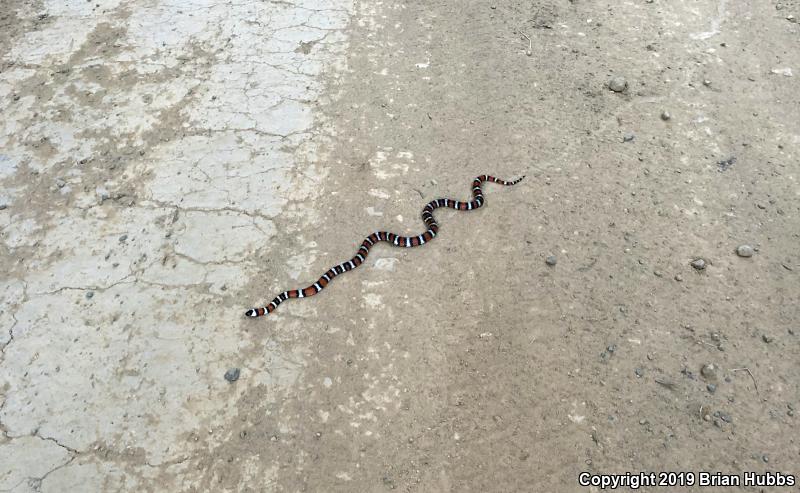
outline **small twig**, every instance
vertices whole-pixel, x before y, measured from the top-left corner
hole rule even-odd
[[[532,56],[532,41],[530,37],[526,34],[525,33],[521,33],[529,42],[529,48],[526,53],[527,56]]]
[[[730,370],[734,372],[739,371],[746,371],[750,376],[753,381],[754,385],[756,391],[760,398],[760,395],[755,377],[749,368],[744,367],[742,368],[738,368],[732,369]]]
[[[658,377],[654,379],[655,382],[671,390],[674,390],[676,385],[674,382],[668,380],[662,379]]]
[[[700,344],[708,346],[715,349],[719,350],[719,347],[714,345],[698,339],[697,342]]]

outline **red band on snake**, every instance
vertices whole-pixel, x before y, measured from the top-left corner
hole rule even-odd
[[[394,233],[383,231],[377,231],[365,238],[354,257],[347,261],[333,267],[326,272],[313,284],[305,288],[285,291],[276,296],[267,306],[247,310],[246,317],[259,317],[273,312],[281,303],[291,298],[302,298],[312,296],[323,290],[334,278],[343,273],[354,269],[365,261],[372,247],[380,242],[387,242],[395,246],[410,248],[420,246],[429,242],[437,235],[439,227],[433,216],[433,211],[438,208],[445,207],[463,211],[475,210],[483,206],[485,202],[482,192],[481,184],[488,181],[506,186],[512,186],[523,180],[524,176],[512,181],[507,181],[486,175],[481,175],[472,182],[473,201],[467,202],[462,202],[446,198],[441,198],[430,201],[424,208],[422,212],[422,218],[427,228],[425,232],[416,236],[401,236]]]

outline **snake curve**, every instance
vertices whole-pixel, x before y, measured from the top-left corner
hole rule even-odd
[[[431,201],[423,208],[422,218],[428,230],[417,236],[403,236],[384,231],[377,231],[365,238],[355,255],[349,260],[333,267],[326,272],[314,283],[306,288],[284,291],[274,298],[268,305],[247,310],[245,314],[248,317],[259,317],[273,312],[281,303],[291,298],[303,298],[315,295],[324,289],[334,278],[343,273],[354,269],[363,263],[374,245],[380,242],[387,242],[395,246],[410,248],[420,246],[432,240],[437,235],[439,227],[433,216],[433,211],[438,208],[445,207],[463,211],[468,211],[480,208],[485,204],[481,187],[482,182],[492,182],[507,186],[512,186],[520,182],[525,176],[512,181],[508,181],[485,175],[481,175],[473,180],[472,184],[473,200],[469,202],[462,202],[446,198],[439,198]]]

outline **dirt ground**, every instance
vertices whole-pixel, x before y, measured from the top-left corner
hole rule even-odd
[[[328,0],[292,2],[126,1],[32,3],[8,0],[0,14],[0,284],[0,490],[5,491],[554,492],[601,491],[579,483],[579,475],[653,471],[800,474],[800,444],[796,430],[800,402],[800,23],[799,2],[648,0],[602,3],[580,0],[395,2]],[[420,210],[436,197],[467,199],[472,178],[485,173],[508,179],[528,175],[517,187],[485,186],[486,207],[467,213],[439,209],[440,235],[422,249],[376,247],[363,267],[340,277],[316,298],[288,301],[267,318],[244,319],[244,310],[267,302],[280,291],[307,285],[333,265],[349,258],[366,235],[378,229],[421,234]],[[798,487],[644,487],[638,491],[798,491]]]

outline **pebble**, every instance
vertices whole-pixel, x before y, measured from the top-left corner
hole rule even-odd
[[[9,206],[6,203],[0,203],[0,210],[4,210]]]
[[[557,264],[557,260],[556,256],[552,255],[546,257],[545,261],[547,265],[551,266],[555,266]]]
[[[752,246],[744,244],[737,247],[736,252],[738,256],[743,257],[752,257],[754,253],[754,249]]]
[[[128,236],[127,234],[124,234],[119,237],[119,242],[123,242],[127,240]]]
[[[644,376],[644,370],[640,368],[636,368],[634,371],[636,375],[636,376],[640,378]]]
[[[621,92],[625,91],[628,87],[628,82],[622,77],[614,77],[608,81],[608,88],[612,91],[617,92]]]
[[[707,385],[707,390],[711,393],[715,393],[717,387],[715,384],[711,384],[711,383]]]
[[[683,281],[683,277],[679,274],[674,276],[674,280],[678,282],[682,282]]]
[[[671,115],[670,113],[666,111],[662,111],[661,115],[660,116],[663,121],[667,121],[671,119]]]
[[[694,260],[690,263],[692,267],[696,269],[697,270],[704,270],[706,267],[706,262],[703,258],[699,258]]]
[[[701,369],[701,375],[706,378],[711,379],[716,378],[716,369],[715,365],[714,365],[710,363],[703,365]]]
[[[762,460],[764,463],[768,463],[769,461],[769,459],[767,455],[762,455]]]
[[[234,382],[238,380],[240,376],[240,369],[238,368],[232,368],[228,370],[227,370],[224,376],[225,379],[230,382]]]
[[[635,135],[632,133],[626,133],[623,137],[623,142],[631,142],[635,139]]]
[[[87,291],[85,295],[86,298],[89,299],[93,298],[94,294],[94,292],[92,291]]]
[[[763,342],[768,343],[769,343],[773,342],[774,338],[766,334],[763,334],[762,337]]]
[[[59,178],[59,179],[56,180],[56,184],[58,187],[59,188],[63,188],[66,184],[65,180]]]
[[[704,414],[703,418],[705,421],[709,421],[711,420],[711,416],[708,414]]]

